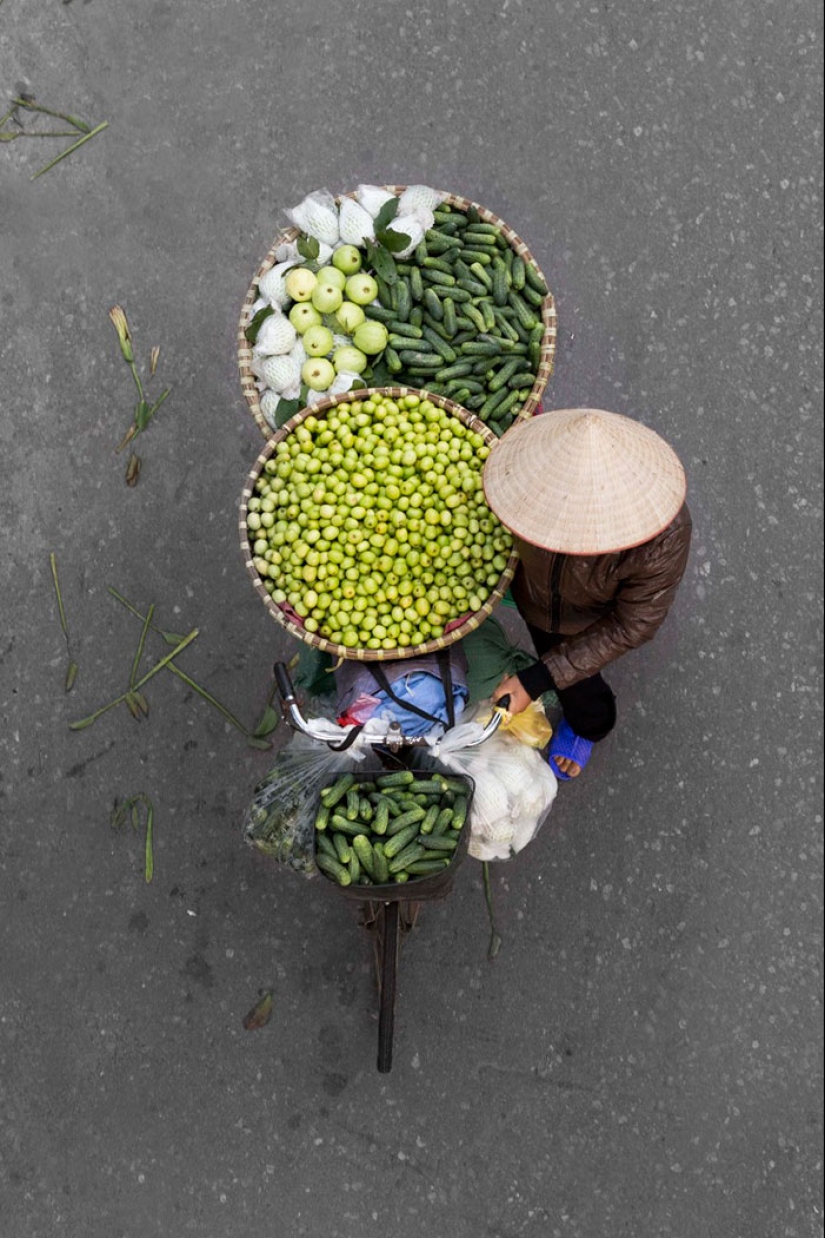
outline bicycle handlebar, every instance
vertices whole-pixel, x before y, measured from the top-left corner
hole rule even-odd
[[[279,694],[281,698],[283,715],[290,725],[310,738],[334,748],[341,745],[329,739],[329,733],[321,734],[303,717],[287,667],[283,662],[275,662],[273,672]],[[385,735],[370,736],[370,742],[374,745],[385,746],[394,752],[403,747],[427,746],[426,736],[406,736],[397,721],[388,722]],[[503,714],[510,702],[509,694],[497,700],[492,717],[477,740],[467,744],[467,748],[481,745],[497,731],[503,719]],[[352,734],[352,726],[343,727],[328,722],[327,726],[335,725],[342,742]]]

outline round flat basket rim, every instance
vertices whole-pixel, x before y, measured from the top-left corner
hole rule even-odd
[[[253,496],[255,483],[278,445],[309,417],[322,415],[328,410],[355,399],[364,400],[373,395],[384,395],[396,400],[410,394],[425,398],[450,412],[491,445],[497,441],[495,434],[475,415],[445,396],[428,395],[425,390],[406,386],[363,389],[326,398],[314,406],[301,409],[278,431],[273,432],[249,472],[242,491],[239,519],[240,546],[247,572],[259,597],[272,618],[289,633],[303,642],[341,659],[357,661],[388,661],[419,657],[442,650],[476,630],[493,612],[504,596],[514,575],[518,561],[517,552],[513,549],[495,587],[490,592],[479,610],[470,614],[449,632],[418,645],[388,650],[344,646],[307,630],[293,620],[269,595],[255,567],[246,522],[249,499]]]
[[[541,315],[544,328],[541,344],[541,354],[535,382],[527,399],[515,419],[523,420],[533,416],[540,406],[541,400],[554,368],[558,328],[556,304],[545,275],[528,246],[506,222],[487,208],[471,199],[444,191],[436,191],[446,193],[445,202],[462,210],[475,208],[484,222],[500,227],[515,251],[533,265],[548,287],[548,292],[542,304]],[[252,415],[263,436],[268,439],[274,431],[262,413],[255,375],[251,371],[253,352],[245,333],[252,316],[252,306],[258,298],[258,285],[261,278],[276,262],[276,250],[283,244],[296,239],[301,234],[298,228],[290,226],[279,232],[251,281],[242,306],[237,331],[238,364],[242,393]],[[390,192],[400,195],[408,186],[387,185],[382,187]],[[354,196],[354,190],[336,195],[338,199]]]

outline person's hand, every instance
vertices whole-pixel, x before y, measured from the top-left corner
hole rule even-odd
[[[515,676],[509,676],[502,680],[493,692],[492,698],[494,706],[502,696],[509,695],[510,699],[507,709],[510,714],[518,714],[525,710],[531,703],[531,698],[522,685],[519,679]]]

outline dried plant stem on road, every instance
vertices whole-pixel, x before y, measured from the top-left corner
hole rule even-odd
[[[76,730],[83,729],[92,724],[107,711],[126,701],[133,693],[137,691],[156,674],[166,666],[187,646],[199,635],[199,630],[195,628],[168,654],[162,659],[145,675],[139,680],[132,687],[85,718],[69,723],[70,729]]]
[[[50,555],[50,562],[55,591],[57,599],[59,616],[69,658],[69,663],[65,683],[65,691],[69,692],[73,687],[78,670],[78,665],[72,658],[71,648],[65,612],[58,577],[56,556],[52,551]]]

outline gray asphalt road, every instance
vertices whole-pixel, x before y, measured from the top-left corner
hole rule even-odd
[[[811,1],[563,3],[331,3],[4,0],[0,7],[0,88],[109,126],[38,180],[31,175],[60,149],[60,139],[16,140],[0,146],[0,507],[2,843],[0,850],[0,1232],[4,1238],[233,1238],[259,1233],[294,1238],[814,1238],[822,1233],[821,1142],[821,9]],[[695,548],[678,604],[656,642],[614,667],[622,721],[578,785],[562,787],[545,832],[493,878],[504,948],[490,964],[480,866],[468,862],[449,901],[429,908],[404,952],[394,1072],[376,1074],[374,1000],[368,948],[329,888],[265,868],[241,842],[240,821],[253,787],[271,761],[183,683],[165,675],[150,683],[151,716],[138,724],[121,708],[78,733],[67,725],[110,699],[127,677],[141,625],[110,596],[112,586],[171,630],[201,633],[180,664],[249,725],[264,707],[273,657],[287,648],[247,581],[236,535],[237,500],[263,440],[241,397],[234,354],[237,316],[252,275],[291,206],[313,188],[349,189],[360,182],[430,183],[477,199],[506,219],[533,247],[557,298],[561,336],[547,405],[604,407],[639,417],[674,444],[689,470]],[[141,481],[128,489],[115,447],[131,420],[134,391],[106,313],[117,302],[126,307],[144,374],[152,346],[162,349],[152,390],[173,390],[140,444]],[[112,801],[143,790],[155,804],[154,881],[144,883],[141,833],[109,827]],[[64,694],[66,661],[48,555],[56,554],[78,681]],[[241,1019],[264,989],[275,993],[271,1023],[247,1033]]]

